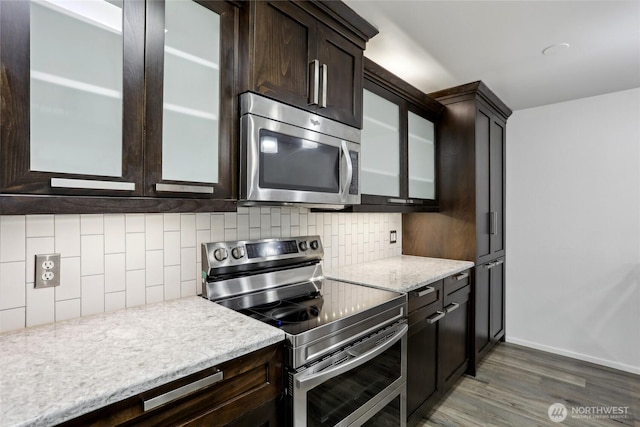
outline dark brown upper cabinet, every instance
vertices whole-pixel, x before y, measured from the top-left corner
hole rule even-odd
[[[0,1],[0,24],[2,120],[0,156],[0,210],[4,213],[44,213],[206,211],[235,209],[237,132],[236,82],[239,6],[225,1],[217,1],[109,0],[87,2],[80,8],[56,2]],[[25,195],[48,195],[36,200]]]
[[[87,9],[53,2],[1,1],[0,6],[0,24],[2,120],[1,143],[0,190],[4,193],[106,195],[140,196],[143,192],[142,150],[144,106],[144,45],[145,3],[141,1],[127,1],[97,2]]]
[[[330,1],[324,2],[256,1],[245,3],[241,20],[242,35],[241,74],[241,91],[253,91],[349,125],[362,128],[363,52],[367,41],[378,31],[341,2]]]
[[[238,7],[223,1],[170,1],[156,0],[147,3],[145,80],[146,84],[145,189],[145,195],[160,197],[237,198],[237,107],[235,83],[237,68],[235,42],[238,38]]]
[[[361,182],[362,204],[353,210],[395,211],[400,212],[438,211],[437,185],[438,181],[438,172],[436,132],[444,106],[439,103],[373,62],[365,58],[365,73],[360,175]]]

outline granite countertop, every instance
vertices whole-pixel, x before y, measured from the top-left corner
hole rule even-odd
[[[204,369],[284,340],[284,333],[280,330],[199,297],[191,297],[15,331],[0,335],[0,426],[42,426],[56,424]]]
[[[330,269],[326,269],[324,273],[325,277],[352,283],[360,284],[387,290],[402,292],[408,292],[470,268],[474,266],[474,262],[445,259],[402,255],[375,261]]]

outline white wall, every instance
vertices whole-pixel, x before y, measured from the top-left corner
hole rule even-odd
[[[315,213],[295,208],[238,208],[238,212],[226,213],[54,215],[0,216],[0,332],[171,299],[200,294],[201,253],[200,242],[312,235],[320,234],[325,251],[324,265],[333,267],[375,260],[401,254],[401,214],[377,214]],[[34,289],[34,254],[61,253],[61,285],[54,288]],[[389,230],[397,230],[398,243],[389,244]]]
[[[508,341],[640,374],[640,88],[525,110],[516,111],[508,121],[506,169],[507,177],[507,283],[506,316]]]

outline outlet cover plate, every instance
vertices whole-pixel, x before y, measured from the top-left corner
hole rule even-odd
[[[47,255],[35,255],[35,289],[54,287],[60,285],[60,254],[49,254]],[[54,276],[51,279],[46,279],[52,275]]]

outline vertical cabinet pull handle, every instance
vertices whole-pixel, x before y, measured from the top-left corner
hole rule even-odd
[[[327,105],[327,96],[328,74],[328,65],[323,63],[320,67],[320,71],[322,76],[322,96],[320,102],[320,107],[324,109]]]
[[[319,102],[319,94],[320,72],[320,64],[318,59],[314,59],[309,65],[309,72],[310,76],[309,83],[309,105],[317,105]]]
[[[497,234],[498,223],[497,216],[497,212],[491,210],[490,215],[490,234],[493,235]]]

